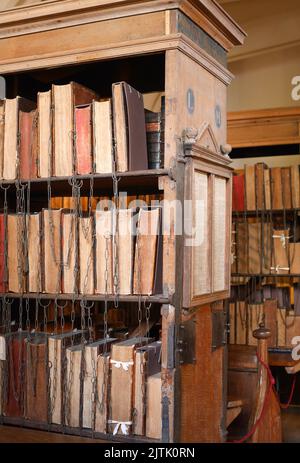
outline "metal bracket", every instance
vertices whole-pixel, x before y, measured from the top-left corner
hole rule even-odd
[[[216,310],[212,309],[211,316],[212,314],[212,351],[213,351],[225,345],[226,345],[227,332],[226,323],[226,313],[222,310]]]
[[[196,364],[195,342],[196,344],[196,321],[193,319],[187,321],[180,324],[179,329],[179,338],[177,344],[177,351],[180,357],[180,364]]]

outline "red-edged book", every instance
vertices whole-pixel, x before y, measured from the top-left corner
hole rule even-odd
[[[0,291],[1,293],[6,292],[6,283],[5,278],[6,280],[5,269],[5,218],[4,214],[0,214]]]
[[[233,176],[233,186],[232,203],[232,207],[233,211],[244,211],[245,209],[245,201],[244,199],[245,193],[244,187],[245,189],[245,178],[243,174],[239,175],[237,175]]]
[[[92,173],[93,168],[92,163],[92,126],[91,105],[86,105],[84,106],[79,106],[75,108],[76,139],[76,164],[77,162],[76,168],[77,174],[82,175],[88,174]]]
[[[34,110],[29,112],[20,111],[19,115],[20,121],[20,141],[19,164],[19,173],[21,179],[28,179],[37,178],[37,172],[38,168],[37,161],[38,156],[37,141],[37,112],[38,111]]]

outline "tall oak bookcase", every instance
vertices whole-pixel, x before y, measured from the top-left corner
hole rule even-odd
[[[164,92],[166,105],[165,134],[165,168],[156,171],[130,172],[120,174],[119,188],[143,194],[161,192],[166,201],[180,200],[182,207],[176,212],[178,216],[184,213],[184,200],[188,200],[192,222],[200,215],[200,243],[195,247],[186,245],[186,236],[176,232],[173,220],[170,234],[163,234],[163,294],[150,296],[146,299],[161,306],[162,324],[162,442],[223,442],[226,437],[226,330],[224,301],[229,295],[230,271],[231,168],[226,141],[227,121],[227,88],[233,77],[227,69],[227,53],[232,47],[243,44],[245,34],[241,29],[214,0],[63,0],[46,2],[0,12],[0,74],[6,78],[8,97],[15,97],[18,93],[29,98],[55,80],[71,79],[95,88],[102,94],[108,95],[113,82],[125,80],[141,92]],[[94,174],[94,187],[99,193],[112,191],[112,176]],[[38,200],[47,194],[47,179],[31,180],[31,197]],[[68,195],[68,178],[51,178],[52,194],[59,196]],[[102,436],[102,438],[130,441],[143,440],[133,436]],[[137,302],[138,296],[120,297],[120,301]],[[35,294],[22,294],[23,299],[34,298]],[[2,423],[13,423],[9,418],[1,417]],[[44,428],[55,430],[50,424]],[[101,295],[90,298],[101,300]],[[51,295],[39,295],[47,299]],[[88,184],[88,176],[83,182]],[[74,433],[74,429],[64,431]]]

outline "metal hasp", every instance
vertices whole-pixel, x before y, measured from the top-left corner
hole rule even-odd
[[[223,310],[212,308],[212,313],[211,311],[212,319],[212,351],[213,351],[225,345],[226,345],[227,332],[226,321],[226,314]]]
[[[179,354],[180,364],[195,364],[196,362],[195,344],[196,338],[196,320],[192,319],[187,321],[183,322],[179,325],[179,335],[178,346],[177,350]]]

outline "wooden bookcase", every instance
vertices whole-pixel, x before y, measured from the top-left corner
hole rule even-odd
[[[35,98],[37,92],[48,88],[52,82],[66,83],[73,79],[95,90],[103,97],[110,96],[112,82],[125,80],[141,92],[164,92],[166,104],[165,137],[165,166],[159,171],[128,172],[120,174],[119,190],[143,194],[160,192],[166,201],[180,201],[181,207],[176,213],[178,219],[184,215],[185,200],[191,200],[191,213],[195,216],[195,201],[205,194],[208,198],[206,224],[202,215],[200,222],[207,245],[208,267],[203,265],[201,252],[184,245],[188,236],[175,232],[175,220],[171,221],[170,234],[163,233],[163,294],[146,297],[144,302],[151,302],[161,310],[162,324],[162,442],[223,442],[226,436],[226,364],[224,302],[229,290],[230,220],[231,212],[231,173],[226,142],[227,124],[226,100],[227,88],[233,77],[226,68],[226,53],[234,46],[242,44],[246,35],[214,0],[176,0],[172,1],[156,0],[118,0],[96,1],[62,0],[0,12],[0,74],[6,78],[8,98],[20,94],[28,98]],[[32,208],[39,207],[47,198],[47,186],[50,181],[52,196],[67,196],[72,193],[67,178],[36,179],[30,182]],[[94,190],[98,194],[112,193],[112,175],[97,175],[93,176]],[[59,426],[28,422],[24,420],[1,417],[1,422],[50,430],[62,430]],[[200,292],[192,285],[206,271],[213,283]],[[147,440],[139,437],[106,434],[95,437],[122,441]],[[12,298],[27,300],[37,298],[35,294],[2,294],[2,301]],[[64,432],[89,436],[92,431],[64,427]],[[138,304],[139,296],[120,296],[120,302]],[[196,182],[198,174],[207,180],[208,190],[204,193],[202,182]],[[91,178],[87,175],[83,179],[83,191],[88,192]],[[15,194],[16,182],[11,182],[8,194],[12,199]],[[73,295],[58,295],[61,300],[72,299]],[[88,297],[92,300],[104,301],[101,295]],[[38,298],[51,299],[51,295],[43,294]],[[3,181],[3,187],[10,183]]]

